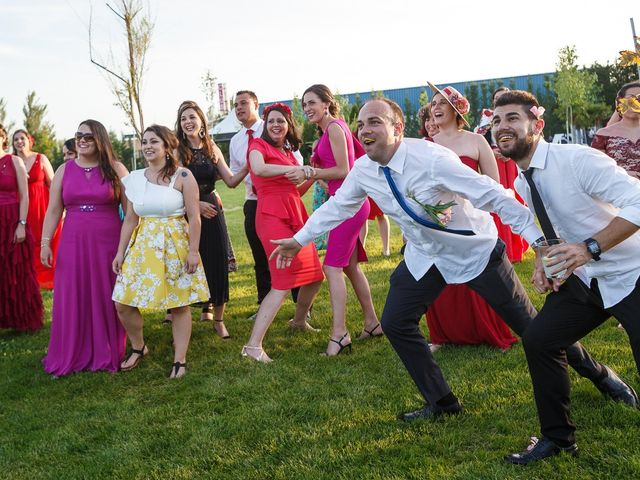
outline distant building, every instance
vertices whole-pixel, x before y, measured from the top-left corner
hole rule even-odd
[[[484,107],[490,107],[492,94],[495,89],[503,85],[513,89],[527,90],[537,95],[551,93],[547,87],[549,80],[553,79],[556,73],[541,73],[528,75],[481,80],[436,84],[440,88],[451,85],[468,98],[471,104],[471,110],[479,110]],[[404,109],[408,101],[415,112],[420,106],[420,94],[425,91],[430,99],[432,95],[429,88],[426,84],[421,86],[373,91],[365,91],[345,94],[340,93],[351,105],[359,99],[361,103],[380,93],[399,104]],[[292,105],[292,99],[280,101],[290,106]],[[275,102],[264,102],[261,106],[270,104]]]

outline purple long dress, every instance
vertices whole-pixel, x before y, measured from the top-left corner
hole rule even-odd
[[[66,213],[58,250],[54,283],[51,335],[47,354],[43,360],[44,369],[48,373],[58,376],[66,375],[83,370],[116,372],[123,357],[126,343],[126,333],[119,320],[111,297],[116,278],[111,266],[117,250],[121,224],[118,213],[118,205],[110,182],[103,179],[99,166],[88,169],[80,167],[73,160],[66,163],[62,184],[62,198]]]
[[[352,218],[345,221],[331,231],[328,237],[324,265],[336,267],[347,267],[355,249],[357,249],[357,262],[367,261],[366,253],[359,238],[360,230],[368,218],[370,207],[368,198],[359,210]],[[327,130],[322,135],[316,147],[312,160],[315,165],[321,168],[329,168],[337,166],[331,147],[327,125]],[[336,119],[329,124],[335,123],[344,131],[346,141],[349,169],[353,167],[356,157],[354,139],[346,123],[342,120]],[[344,180],[328,180],[329,195],[333,196]]]

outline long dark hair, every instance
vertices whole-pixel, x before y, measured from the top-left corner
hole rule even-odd
[[[170,179],[175,173],[177,169],[178,161],[174,153],[179,144],[178,140],[174,134],[168,127],[155,124],[148,127],[144,130],[143,134],[149,131],[152,132],[161,139],[166,150],[165,164],[158,174],[158,177],[164,179]]]
[[[287,134],[286,134],[284,147],[294,151],[299,150],[301,143],[302,143],[298,128],[293,119],[290,110],[288,111],[276,105],[271,107],[264,119],[265,123],[260,139],[261,138],[274,147],[278,147],[268,134],[268,129],[267,125],[269,116],[274,111],[280,112],[284,117],[288,126]]]
[[[216,163],[217,159],[214,153],[214,144],[208,133],[208,127],[205,114],[196,102],[188,100],[181,103],[178,110],[175,131],[179,144],[177,149],[178,157],[184,166],[190,165],[193,155],[189,141],[181,126],[181,115],[188,109],[193,109],[201,120],[202,124],[202,136],[200,137],[203,143],[203,150],[206,156]]]
[[[81,122],[78,126],[86,125],[94,136],[99,167],[102,173],[103,178],[110,182],[114,191],[115,198],[119,198],[121,190],[120,180],[113,165],[118,161],[114,151],[106,129],[102,123],[92,119],[88,119]]]

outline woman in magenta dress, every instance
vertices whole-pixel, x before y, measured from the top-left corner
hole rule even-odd
[[[248,150],[249,170],[253,185],[257,193],[256,231],[268,258],[277,246],[270,241],[290,237],[301,229],[308,217],[298,189],[285,175],[293,170],[302,170],[292,152],[299,149],[301,141],[288,106],[277,102],[263,111],[265,123],[262,136],[251,141]],[[305,330],[312,329],[306,321],[307,315],[324,278],[315,246],[311,243],[301,250],[288,268],[280,269],[276,268],[276,258],[269,259],[269,269],[271,276],[271,289],[260,305],[249,341],[242,349],[242,356],[266,363],[271,361],[263,348],[262,343],[267,331],[291,288],[300,287],[296,304],[295,316],[290,322],[290,327]],[[304,182],[305,187],[309,188],[312,182]]]
[[[59,239],[60,227],[58,226],[49,241],[53,254],[52,267],[47,269],[40,261],[40,246],[42,238],[42,229],[44,218],[49,202],[49,190],[53,176],[53,169],[49,160],[45,155],[31,150],[33,139],[26,130],[21,129],[13,132],[13,143],[14,153],[22,159],[27,170],[28,176],[29,200],[29,211],[27,220],[34,238],[34,262],[40,287],[46,289],[52,289],[54,276],[56,253]]]
[[[7,153],[8,135],[4,127],[0,124],[0,270],[2,278],[0,282],[0,329],[15,329],[21,331],[35,331],[41,328],[43,320],[43,306],[33,260],[33,238],[27,219],[28,205],[29,201],[26,169],[21,158]]]
[[[488,344],[503,349],[508,348],[517,341],[507,326],[482,297],[465,285],[448,285],[427,311],[427,320],[431,341],[435,345],[448,344]],[[469,102],[451,86],[441,90],[431,85],[434,94],[431,103],[431,114],[439,128],[438,133],[433,136],[433,141],[454,151],[465,165],[497,181],[499,180],[496,160],[489,145],[482,136],[462,129],[467,123],[463,116],[469,109]]]
[[[361,209],[350,219],[341,224],[329,233],[323,269],[328,282],[333,314],[332,331],[325,355],[334,357],[351,344],[351,338],[346,326],[346,313],[347,293],[344,275],[350,280],[363,311],[364,327],[360,339],[383,335],[375,312],[368,282],[358,263],[368,260],[359,236],[361,229],[366,222],[370,210],[369,203],[365,201]],[[313,168],[313,179],[327,181],[330,196],[334,195],[353,166],[355,160],[354,139],[346,123],[339,117],[339,105],[328,88],[323,85],[313,85],[304,92],[302,102],[303,110],[310,122],[316,124],[322,133],[312,157]],[[305,180],[304,172],[297,170],[289,174],[288,178],[298,185]]]
[[[616,100],[616,106],[617,114],[620,120],[597,131],[593,139],[591,146],[604,152],[616,161],[629,175],[640,178],[640,80],[625,84],[619,91]]]
[[[61,376],[85,370],[117,372],[125,351],[126,333],[118,318],[114,304],[111,298],[116,279],[111,264],[117,252],[121,225],[118,210],[122,190],[120,179],[128,173],[125,167],[116,160],[107,132],[103,125],[94,120],[86,120],[79,125],[75,138],[78,151],[78,158],[67,162],[57,169],[52,183],[51,198],[43,229],[43,239],[51,236],[63,212],[66,211],[58,256],[53,298],[51,335],[47,354],[43,360],[44,371],[55,376]],[[52,259],[51,247],[43,240],[41,259],[44,265],[49,265]]]

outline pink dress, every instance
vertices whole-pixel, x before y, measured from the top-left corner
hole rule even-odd
[[[66,214],[59,245],[53,297],[51,335],[47,353],[43,361],[45,371],[56,376],[61,376],[85,370],[116,372],[125,353],[126,333],[118,318],[114,303],[111,298],[116,278],[111,266],[117,251],[121,224],[118,212],[118,205],[110,181],[104,179],[99,167],[85,168],[79,167],[73,159],[66,163],[62,184],[62,199]]]
[[[367,261],[366,253],[359,238],[359,234],[362,227],[367,220],[370,210],[368,199],[353,217],[343,222],[329,233],[324,264],[329,266],[345,268],[348,264],[357,247],[357,262]],[[337,166],[331,147],[327,129],[319,140],[312,158],[313,164],[320,168],[329,168]],[[336,119],[329,124],[336,124],[343,130],[347,144],[349,171],[353,166],[355,159],[354,138],[344,120]],[[329,195],[333,196],[344,180],[328,180]]]

